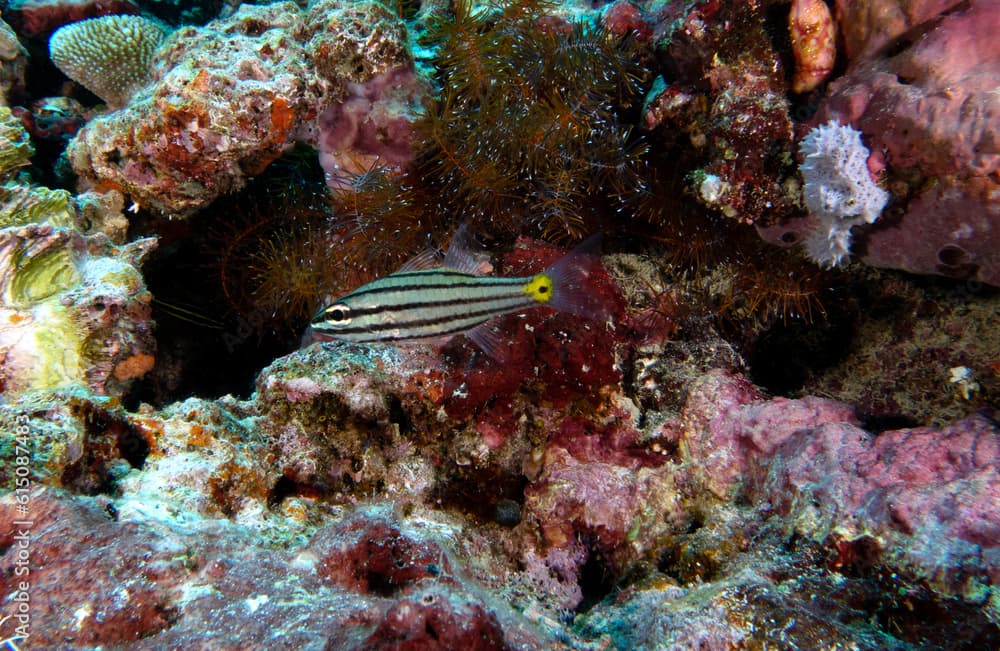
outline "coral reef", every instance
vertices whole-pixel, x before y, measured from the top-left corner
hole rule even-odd
[[[993,89],[998,49],[993,35],[1000,24],[1000,7],[991,2],[970,2],[949,12],[953,3],[916,3],[912,14],[896,2],[884,2],[887,15],[874,26],[861,3],[850,3],[842,18],[852,51],[859,50],[845,74],[832,82],[815,118],[818,123],[832,119],[862,131],[870,148],[880,156],[873,166],[883,173],[895,205],[881,222],[866,230],[859,258],[868,264],[924,274],[936,274],[1000,285],[997,196],[998,149],[994,136],[1000,111]],[[899,42],[895,49],[886,49],[893,35],[901,34],[905,27],[935,18],[934,27]],[[802,225],[789,225],[791,231]]]
[[[107,102],[111,109],[122,108],[135,92],[149,82],[151,61],[166,35],[159,24],[138,16],[112,15],[89,19],[63,26],[54,32],[49,41],[50,58],[61,71]]]
[[[130,413],[80,395],[75,419],[26,405],[21,417],[2,406],[14,422],[56,421],[68,431],[84,427],[85,473],[60,451],[36,480],[85,492],[95,484],[66,481],[69,476],[111,479],[114,494],[78,498],[46,486],[31,493],[32,533],[32,590],[36,641],[60,639],[74,648],[98,644],[153,648],[209,641],[227,649],[278,636],[305,648],[379,648],[408,640],[424,649],[471,643],[474,648],[571,648],[600,643],[631,649],[642,640],[709,641],[718,648],[783,639],[805,647],[811,641],[901,649],[914,642],[976,649],[995,639],[996,527],[1000,435],[995,424],[974,417],[940,430],[920,428],[872,436],[859,427],[850,407],[826,399],[767,399],[747,380],[719,370],[696,378],[679,416],[640,431],[634,415],[610,405],[588,417],[562,416],[535,403],[528,421],[500,445],[476,423],[440,415],[444,374],[427,369],[428,355],[325,344],[296,353],[265,370],[252,400],[190,400],[160,412]],[[10,532],[16,505],[13,495],[0,499],[0,531]],[[573,627],[560,623],[567,610],[588,603]],[[938,623],[961,616],[965,626],[947,634]],[[524,506],[513,520],[496,515],[520,499]],[[1,559],[9,577],[17,557],[7,551]],[[149,567],[158,567],[155,581],[140,578]]]
[[[584,2],[525,0],[394,3],[317,0],[266,4],[145,2],[143,8],[177,27],[143,69],[150,82],[102,109],[67,82],[42,54],[44,34],[76,15],[125,4],[22,0],[8,16],[32,57],[0,37],[0,81],[19,105],[0,111],[0,646],[68,649],[596,649],[693,648],[983,649],[1000,647],[1000,293],[991,286],[995,188],[992,4],[975,0],[833,0],[811,0]],[[461,220],[483,238],[494,275],[524,277],[550,267],[581,234],[602,230],[608,254],[587,268],[587,299],[605,306],[597,323],[544,307],[493,322],[502,363],[462,337],[395,347],[302,339],[318,302],[382,275],[421,250],[447,247]],[[923,228],[929,241],[897,253],[914,262],[934,248],[942,272],[969,282],[909,276],[856,264],[821,269],[801,251],[823,223],[813,256],[837,263],[847,254],[873,264]],[[939,219],[926,205],[938,195],[969,210]],[[833,22],[845,37],[833,48]]]
[[[15,174],[19,169],[28,166],[35,151],[28,133],[9,107],[0,107],[0,228],[38,223],[44,223],[56,226],[73,226],[77,219],[71,203],[72,197],[68,192],[36,186]]]
[[[318,1],[305,13],[292,3],[240,7],[230,18],[215,20],[201,28],[185,27],[174,32],[155,58],[152,84],[122,110],[90,121],[71,144],[67,153],[75,171],[97,188],[118,188],[141,205],[170,216],[185,217],[221,195],[238,190],[299,139],[309,141],[317,137],[313,122],[328,106],[345,98],[349,83],[362,84],[375,76],[410,64],[403,27],[376,3],[370,3],[371,13],[360,13],[357,5]]]
[[[4,406],[0,414],[0,459],[4,460],[0,474],[0,486],[9,491],[28,482],[60,487],[86,495],[94,495],[106,490],[125,475],[129,469],[142,467],[152,442],[144,437],[142,428],[133,423],[116,398],[95,396],[80,385],[53,391],[34,391],[26,394],[14,404]],[[15,471],[23,459],[28,456],[34,461],[26,474]],[[17,437],[16,431],[30,423],[30,437]]]
[[[524,616],[489,595],[466,572],[468,555],[452,542],[464,535],[461,525],[446,518],[416,517],[402,521],[385,508],[369,507],[346,520],[318,531],[308,544],[292,550],[278,550],[260,546],[252,531],[221,522],[196,532],[161,528],[154,523],[121,515],[108,519],[112,504],[105,500],[73,500],[50,488],[31,495],[38,522],[31,553],[47,567],[32,571],[32,596],[38,613],[30,642],[41,648],[57,644],[73,648],[98,645],[127,645],[137,650],[210,644],[223,648],[288,644],[301,649],[341,648],[346,649],[396,648],[405,643],[428,649],[464,648],[477,649],[541,648],[556,644],[556,636],[535,630]],[[13,502],[9,497],[0,501],[0,526],[4,548],[10,547],[14,515]],[[73,548],[80,553],[77,569],[57,562]],[[4,561],[3,593],[10,594],[13,566]],[[143,567],[157,566],[156,578],[143,576]]]
[[[142,259],[156,243],[153,239],[141,240],[116,248],[102,235],[83,236],[76,231],[39,224],[0,230],[0,307],[3,326],[0,330],[0,354],[4,361],[0,382],[6,395],[16,396],[29,390],[84,385],[99,395],[120,395],[133,381],[151,368],[154,345],[151,333],[149,297],[139,271]]]
[[[114,190],[104,193],[84,193],[75,197],[65,190],[54,190],[32,183],[29,176],[21,172],[31,164],[35,149],[23,123],[27,120],[22,112],[20,119],[15,116],[15,110],[0,106],[0,228],[33,224],[47,224],[51,226],[73,228],[83,233],[104,233],[116,244],[124,244],[127,225],[122,215],[124,198]],[[46,131],[36,129],[31,135],[44,138]],[[38,127],[39,123],[32,119],[32,125]]]
[[[794,177],[791,153],[795,120],[814,127],[832,120],[860,130],[874,155],[868,164],[895,198],[883,222],[860,230],[857,258],[868,264],[996,284],[994,170],[996,146],[988,137],[996,118],[995,99],[989,92],[996,47],[989,36],[996,27],[996,6],[987,2],[900,2],[889,0],[872,5],[845,0],[837,3],[836,23],[845,36],[847,69],[826,86],[819,86],[790,103],[785,100],[783,70],[787,63],[773,46],[781,40],[768,37],[768,3],[730,5],[715,2],[688,8],[650,8],[654,39],[669,56],[663,82],[655,86],[646,99],[646,125],[680,156],[695,197],[712,209],[759,226],[766,241],[786,246],[815,234],[813,223],[799,215],[800,186]],[[829,44],[818,48],[819,68],[833,70]],[[741,40],[749,24],[761,31],[754,44]],[[806,42],[796,44],[794,37],[788,48],[801,58]],[[827,17],[821,18],[824,33],[833,29]],[[797,37],[794,17],[792,36]]]
[[[993,335],[1000,326],[1000,296],[987,291],[972,295],[946,287],[933,287],[922,290],[896,279],[873,290],[871,298],[866,300],[849,350],[838,364],[814,371],[806,383],[816,395],[833,395],[857,408],[863,418],[903,424],[932,423],[940,426],[959,419],[973,410],[989,408],[1000,388],[1000,376],[991,365],[992,360],[1000,359],[1000,339]],[[965,396],[950,382],[951,368],[965,367],[983,391]]]
[[[75,135],[86,121],[84,108],[77,100],[67,97],[55,97],[36,100],[27,110],[23,107],[16,107],[14,111],[34,139],[43,141],[50,140],[60,140]]]
[[[843,35],[846,54],[851,61],[864,60],[883,53],[895,41],[916,28],[933,23],[936,18],[961,6],[961,0],[875,0],[868,2],[857,0],[835,0],[834,4],[840,31]]]

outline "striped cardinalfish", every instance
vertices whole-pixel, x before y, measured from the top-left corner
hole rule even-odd
[[[586,281],[598,260],[595,251],[598,241],[596,236],[585,241],[541,273],[523,277],[492,277],[480,275],[480,261],[471,248],[472,238],[464,224],[455,233],[448,251],[439,266],[431,267],[436,261],[432,252],[422,254],[393,273],[354,290],[318,311],[311,324],[314,333],[322,337],[358,343],[385,342],[398,343],[435,341],[462,334],[473,340],[482,350],[495,359],[502,359],[505,348],[502,334],[495,331],[492,321],[497,317],[539,307],[549,307],[570,312],[601,323],[608,318],[608,310]]]

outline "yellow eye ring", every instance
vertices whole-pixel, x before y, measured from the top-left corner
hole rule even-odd
[[[552,278],[546,274],[536,274],[529,282],[525,284],[522,291],[539,303],[546,303],[551,300],[553,283]]]

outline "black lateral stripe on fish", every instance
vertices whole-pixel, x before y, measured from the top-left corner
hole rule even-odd
[[[358,343],[427,341],[464,333],[492,357],[500,358],[503,351],[490,323],[495,317],[544,306],[566,311],[597,321],[606,320],[609,312],[586,281],[596,257],[592,253],[598,241],[593,237],[581,244],[543,272],[526,277],[484,277],[471,272],[477,266],[467,245],[472,238],[463,225],[456,231],[442,266],[432,269],[414,269],[410,262],[400,270],[354,290],[318,312],[311,323],[315,332],[326,337]],[[417,257],[422,265],[431,258],[422,255]]]

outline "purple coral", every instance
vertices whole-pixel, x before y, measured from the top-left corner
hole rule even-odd
[[[850,127],[831,121],[812,130],[801,143],[800,151],[804,159],[801,169],[805,182],[804,191],[805,203],[811,214],[819,220],[819,226],[807,238],[805,245],[810,258],[824,267],[837,267],[850,252],[851,228],[856,225],[876,222],[890,195],[872,181],[866,164],[870,153],[861,140],[861,132]]]

